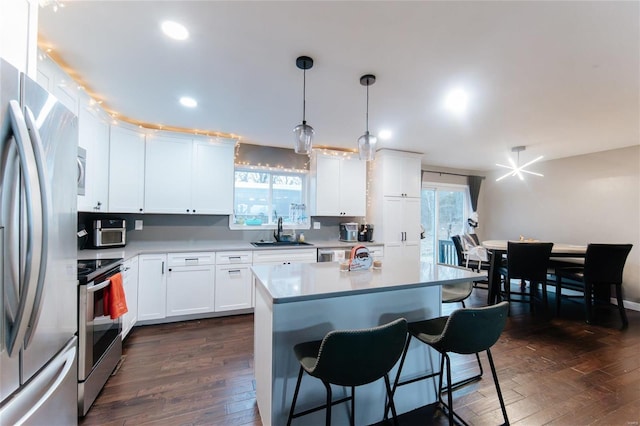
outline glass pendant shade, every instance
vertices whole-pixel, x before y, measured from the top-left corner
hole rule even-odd
[[[306,121],[303,121],[302,123],[296,126],[293,130],[295,138],[294,144],[294,149],[295,153],[300,154],[309,154],[311,153],[314,130],[312,127],[306,124]]]
[[[371,161],[374,159],[375,153],[375,149],[377,141],[377,138],[369,133],[367,130],[358,140],[358,146],[359,156],[360,160]]]

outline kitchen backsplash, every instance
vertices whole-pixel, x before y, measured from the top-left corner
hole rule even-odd
[[[88,227],[91,220],[100,219],[121,218],[127,221],[127,241],[189,241],[212,240],[235,241],[248,241],[273,240],[273,229],[267,230],[229,230],[229,216],[221,215],[201,215],[127,214],[79,213],[78,218],[79,229],[83,224]],[[361,222],[364,218],[322,217],[313,217],[312,222],[317,221],[321,223],[321,229],[303,229],[295,231],[304,233],[307,242],[337,240],[339,236],[339,224],[345,222]],[[143,220],[143,230],[134,229],[136,220]]]

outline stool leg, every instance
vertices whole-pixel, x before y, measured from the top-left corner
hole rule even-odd
[[[325,386],[327,393],[327,397],[326,418],[326,426],[330,426],[331,424],[331,416],[332,400],[332,396],[331,385],[327,382],[322,381]]]
[[[486,350],[489,361],[491,369],[494,382],[496,388],[505,422],[504,425],[509,425],[509,421],[507,415],[506,409],[502,394],[500,388],[496,371],[495,367],[491,353],[489,349]]]
[[[444,353],[443,355],[446,359],[447,378],[448,396],[448,414],[449,422],[450,426],[454,426],[453,409],[453,398],[452,396],[453,392],[451,388],[451,369],[450,360],[448,354]]]
[[[297,399],[300,386],[303,373],[303,369],[304,368],[300,367],[296,385],[293,398],[291,407],[287,422],[287,426],[290,426],[291,424]]]
[[[395,426],[398,426],[398,422],[397,415],[394,402],[393,399],[393,394],[391,389],[390,382],[388,375],[389,374],[385,374],[384,378],[390,407],[392,412],[394,423]],[[385,408],[385,415],[387,410]]]
[[[561,304],[561,277],[556,273],[556,295],[555,293],[556,299],[556,316],[559,316],[560,312]]]
[[[351,409],[350,424],[351,426],[355,426],[355,386],[351,386]]]
[[[622,321],[622,329],[626,329],[628,326],[628,321],[625,308],[624,309],[623,298],[622,284],[617,284],[615,285],[616,289],[616,295],[618,307]]]
[[[400,379],[401,373],[409,347],[411,340],[412,336],[409,334],[405,343],[405,345],[400,361],[399,365],[393,385],[391,395],[392,397],[395,392],[397,387]],[[385,408],[384,419],[388,419],[389,404],[387,404]]]

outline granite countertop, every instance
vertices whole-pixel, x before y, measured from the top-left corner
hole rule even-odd
[[[190,241],[137,241],[129,242],[125,247],[105,249],[90,249],[78,250],[77,255],[79,260],[94,259],[119,258],[128,259],[141,254],[188,252],[244,251],[295,249],[300,250],[305,249],[353,247],[355,245],[363,244],[369,246],[382,246],[382,243],[374,242],[367,243],[361,242],[345,242],[337,240],[317,241],[306,241],[311,245],[293,246],[254,247],[250,242],[244,241],[205,240],[195,241]]]
[[[253,265],[252,269],[257,281],[267,292],[274,304],[313,300],[341,296],[398,290],[416,287],[438,286],[444,284],[450,284],[487,279],[487,273],[475,273],[467,269],[423,262],[399,262],[384,264],[380,270],[372,269],[361,271],[342,271],[338,262],[329,263],[273,265]]]

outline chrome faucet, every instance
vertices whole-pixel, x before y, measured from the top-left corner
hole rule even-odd
[[[283,221],[282,217],[278,217],[277,226],[277,232],[278,233],[274,232],[274,237],[277,242],[280,242],[281,240],[283,229]]]

